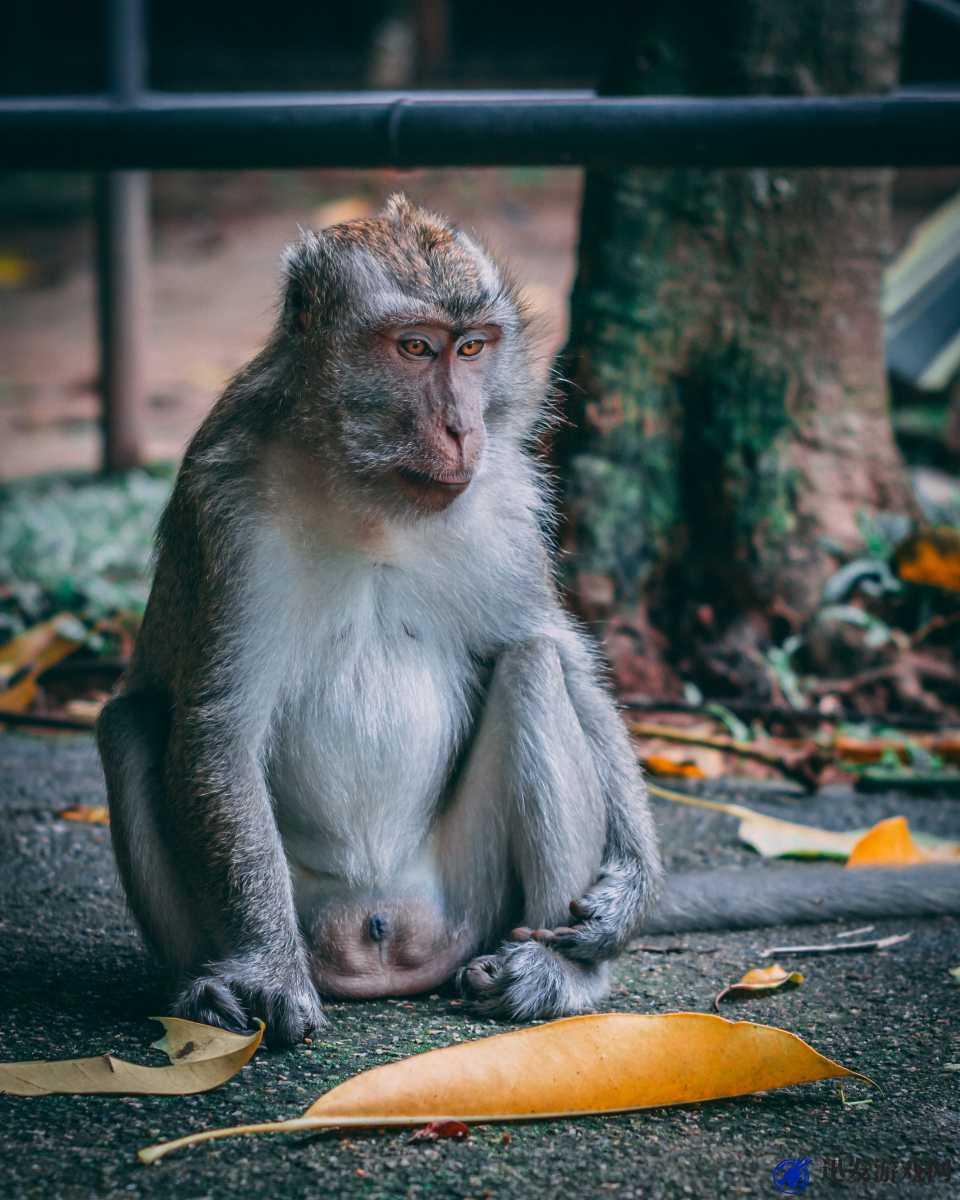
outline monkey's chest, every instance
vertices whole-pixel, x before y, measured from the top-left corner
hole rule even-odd
[[[413,638],[385,639],[368,632],[365,639],[334,639],[311,654],[308,647],[294,685],[283,698],[274,723],[267,773],[278,822],[290,861],[318,875],[355,886],[378,886],[415,868],[453,761],[461,745],[470,717],[469,664],[456,656],[425,652],[422,643]]]

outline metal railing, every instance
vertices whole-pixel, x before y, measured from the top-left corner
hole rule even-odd
[[[109,0],[109,94],[101,97],[7,99],[0,101],[0,160],[6,168],[94,170],[107,173],[98,180],[99,294],[105,467],[111,470],[133,464],[140,456],[149,228],[147,170],[186,168],[561,166],[607,167],[632,165],[817,167],[926,166],[960,164],[960,89],[903,90],[884,96],[793,98],[736,97],[702,98],[599,97],[586,92],[161,94],[147,88],[143,0]]]

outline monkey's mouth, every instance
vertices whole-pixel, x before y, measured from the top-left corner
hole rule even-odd
[[[463,472],[442,472],[436,474],[418,471],[410,468],[401,467],[397,469],[398,476],[408,485],[423,493],[430,493],[451,498],[464,492],[471,482],[472,474]]]

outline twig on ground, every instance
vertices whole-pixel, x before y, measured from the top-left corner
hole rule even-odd
[[[909,932],[901,935],[892,935],[887,937],[854,942],[832,943],[817,945],[771,947],[761,952],[760,957],[769,957],[787,955],[803,956],[836,953],[871,951],[886,949],[908,940],[913,934]]]

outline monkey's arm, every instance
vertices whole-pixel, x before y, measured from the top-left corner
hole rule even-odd
[[[322,1019],[294,909],[291,881],[264,774],[263,747],[287,659],[270,642],[269,622],[255,626],[248,617],[253,603],[270,613],[270,597],[246,592],[258,575],[230,549],[230,529],[201,528],[189,503],[177,497],[166,519],[156,577],[128,690],[106,709],[100,732],[119,859],[135,914],[163,959],[187,978],[174,1010],[189,1018],[236,1028],[250,1027],[253,1017],[263,1018],[274,1043],[295,1041]],[[137,724],[118,710],[143,705],[149,680],[167,711],[168,738],[155,745],[135,744]],[[131,768],[151,754],[157,765],[145,771]]]
[[[658,901],[643,922],[643,933],[677,933],[811,923],[835,919],[865,919],[960,914],[960,864],[927,864],[898,868],[864,868],[850,871],[834,864],[786,864],[776,867],[728,868],[668,874]]]

